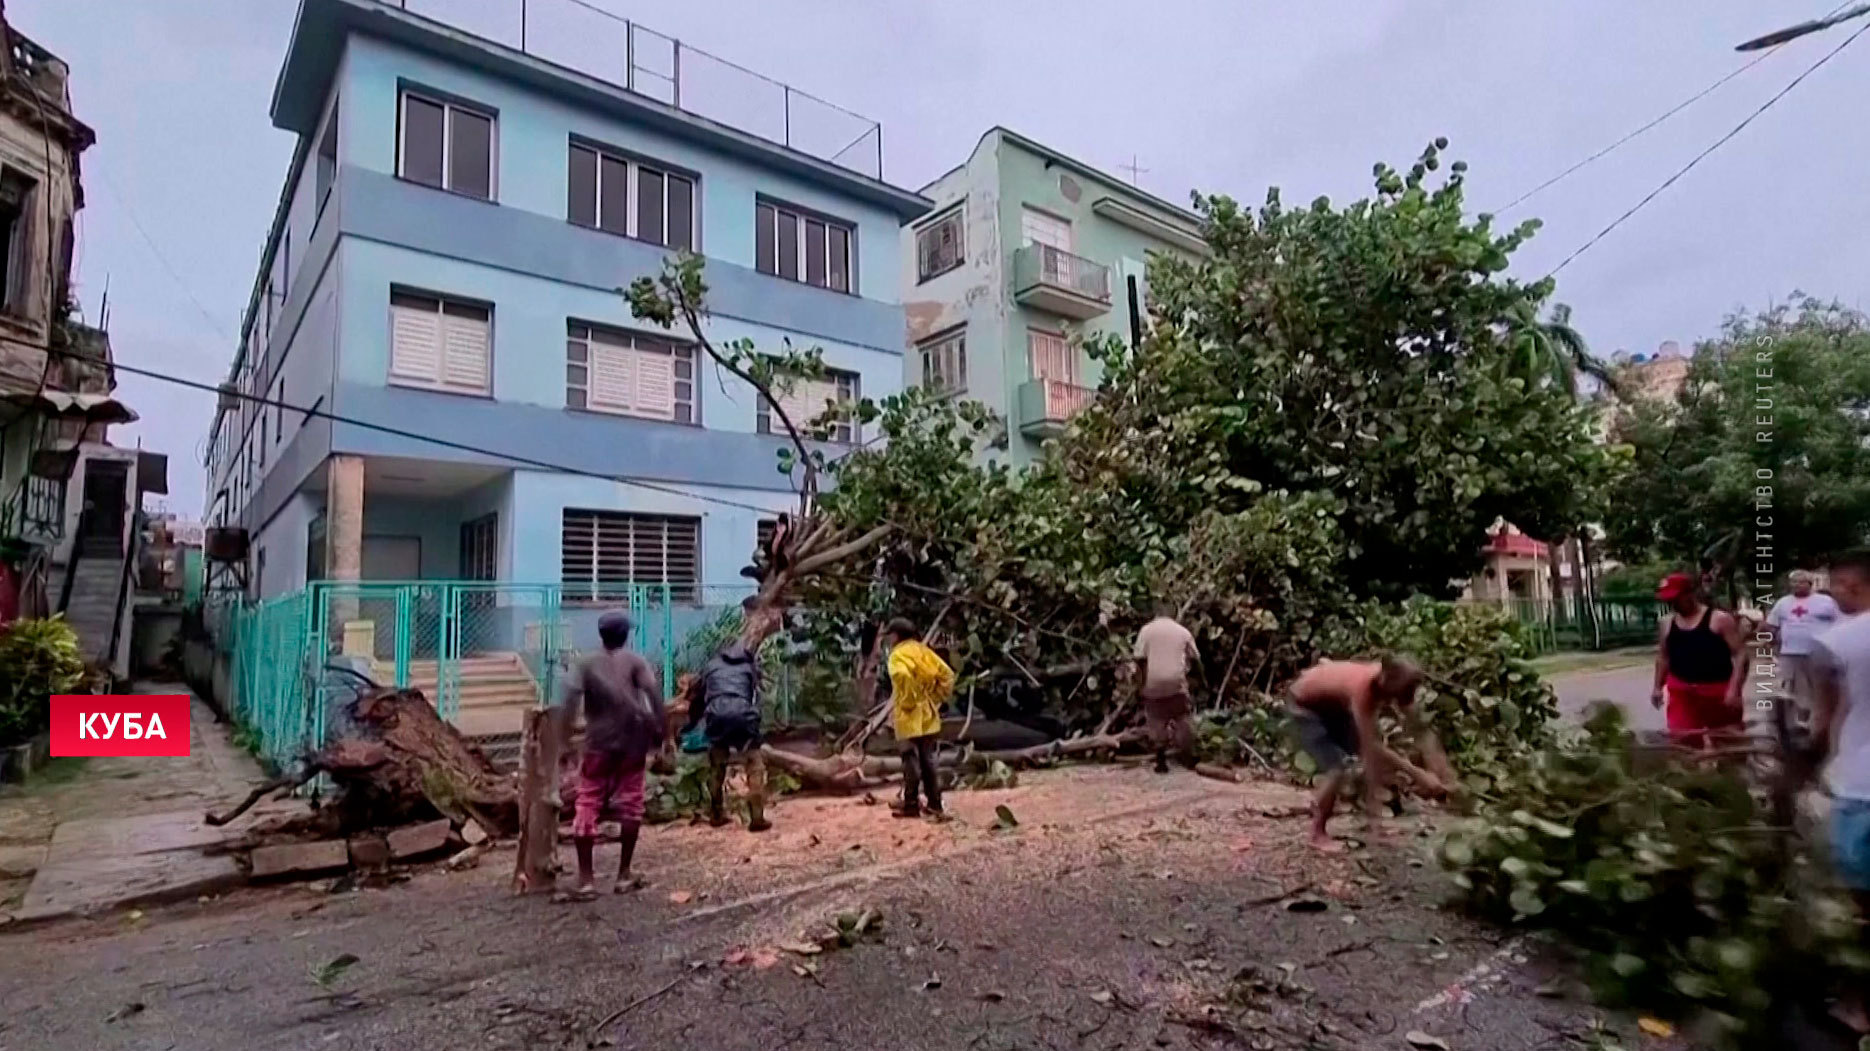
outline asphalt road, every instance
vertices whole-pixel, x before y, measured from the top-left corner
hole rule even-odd
[[[1610,701],[1623,709],[1630,726],[1637,730],[1661,730],[1665,728],[1664,714],[1651,706],[1650,699],[1654,665],[1645,663],[1596,671],[1581,671],[1552,676],[1551,681],[1557,695],[1561,715],[1572,719],[1580,718],[1588,706],[1599,701]]]
[[[305,887],[241,894],[212,904],[109,917],[87,926],[0,936],[0,1048],[38,1051],[499,1048],[922,1049],[1404,1048],[1412,1031],[1464,1048],[1554,1047],[1587,1033],[1594,1012],[1577,1000],[1536,995],[1556,971],[1525,942],[1442,909],[1444,879],[1427,860],[1428,822],[1406,817],[1392,841],[1327,859],[1303,846],[1302,795],[1287,789],[1107,769],[1051,772],[1009,793],[955,792],[956,825],[892,822],[882,806],[796,801],[775,809],[783,839],[758,840],[738,829],[655,828],[643,842],[653,889],[580,907],[509,896],[503,879],[510,853],[469,874],[430,873],[389,889],[327,894]],[[809,957],[783,948],[839,912],[870,908],[883,917],[878,937]],[[996,799],[1019,810],[1017,829],[990,829]],[[1316,905],[1294,910],[1286,902],[1309,894]]]

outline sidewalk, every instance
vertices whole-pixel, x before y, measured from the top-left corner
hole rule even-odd
[[[245,881],[233,855],[217,848],[240,833],[257,816],[279,812],[263,804],[232,825],[213,829],[202,821],[207,810],[228,808],[266,778],[258,763],[230,740],[229,726],[215,724],[212,712],[197,698],[191,708],[189,757],[56,759],[43,778],[0,792],[0,926],[78,915],[130,903],[181,899],[220,891]],[[137,690],[144,695],[187,693],[186,686],[142,683]]]

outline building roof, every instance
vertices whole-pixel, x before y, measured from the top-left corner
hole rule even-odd
[[[585,107],[672,134],[818,184],[826,190],[889,210],[904,222],[925,213],[932,204],[924,197],[863,173],[551,61],[531,53],[422,16],[381,0],[301,0],[289,49],[276,83],[270,111],[275,125],[307,137],[314,134],[347,37],[361,33],[473,67]]]
[[[1155,217],[1169,225],[1183,228],[1198,237],[1203,221],[1198,214],[1125,182],[1089,164],[1001,125],[995,125],[982,134],[973,152],[977,153],[988,141],[997,137],[1094,182],[1114,196],[1128,199],[1148,211],[1158,213]],[[952,169],[928,183],[928,186],[952,173]]]

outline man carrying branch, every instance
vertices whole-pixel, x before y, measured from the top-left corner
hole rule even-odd
[[[1326,831],[1353,755],[1364,756],[1364,796],[1366,817],[1374,830],[1379,819],[1381,793],[1392,771],[1404,773],[1429,795],[1444,795],[1454,789],[1456,778],[1433,731],[1423,724],[1413,704],[1423,673],[1408,659],[1385,657],[1381,662],[1324,660],[1298,677],[1289,688],[1289,713],[1299,744],[1314,760],[1321,776],[1313,802],[1311,845],[1324,852],[1339,852],[1342,848]],[[1384,743],[1378,721],[1385,708],[1392,708],[1407,718],[1413,715],[1425,761],[1437,771],[1432,774],[1415,765]]]

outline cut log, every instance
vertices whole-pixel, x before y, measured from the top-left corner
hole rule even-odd
[[[851,750],[823,758],[808,757],[766,746],[761,751],[768,765],[797,777],[806,788],[823,791],[850,791],[876,787],[902,774],[903,765],[900,757],[868,756]],[[1064,739],[1022,749],[969,752],[965,757],[970,762],[999,761],[1015,767],[1045,764],[1069,758],[1106,753],[1113,755],[1122,748],[1143,738],[1139,731]],[[965,758],[960,753],[947,753],[940,758],[937,766],[949,769]]]
[[[551,890],[555,882],[556,846],[561,804],[560,742],[557,723],[546,709],[525,712],[522,735],[520,783],[520,811],[524,816],[519,829],[519,844],[516,854],[515,889],[519,894]]]

